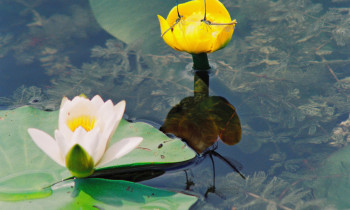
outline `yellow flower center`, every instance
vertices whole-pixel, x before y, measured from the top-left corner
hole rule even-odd
[[[68,119],[67,122],[67,126],[74,132],[76,128],[78,128],[80,126],[86,130],[87,131],[89,131],[93,129],[95,124],[96,120],[95,118],[87,115],[83,115],[72,119]]]

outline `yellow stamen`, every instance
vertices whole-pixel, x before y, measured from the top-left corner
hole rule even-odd
[[[78,128],[80,126],[86,130],[87,131],[89,131],[93,129],[94,128],[95,120],[96,122],[95,118],[87,115],[83,115],[72,119],[68,119],[67,122],[67,126],[74,132],[76,128]]]

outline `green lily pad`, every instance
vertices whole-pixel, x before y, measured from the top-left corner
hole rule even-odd
[[[162,49],[171,49],[166,45],[161,37],[160,25],[157,16],[159,14],[166,18],[170,11],[175,5],[175,1],[163,0],[116,0],[112,1],[108,0],[89,0],[92,11],[97,21],[101,27],[113,36],[121,40],[129,45],[143,46],[141,48],[148,53],[150,52],[155,53],[155,49],[161,50]]]
[[[57,127],[58,121],[58,111],[48,112],[26,106],[11,110],[6,110],[0,111],[0,158],[2,161],[0,163],[0,200],[8,202],[12,201],[41,198],[50,196],[52,192],[46,187],[65,178],[71,176],[67,169],[59,165],[47,156],[44,152],[39,149],[31,139],[27,131],[28,128],[37,128],[42,130],[53,136],[54,131]],[[142,163],[147,168],[147,164],[154,165],[161,163],[175,163],[190,160],[195,157],[195,153],[182,142],[178,140],[174,140],[169,138],[161,132],[149,125],[144,123],[132,123],[122,120],[114,135],[111,140],[110,144],[127,137],[136,136],[142,136],[144,140],[137,149],[123,157],[108,164],[110,166],[118,166],[125,165],[121,168],[127,168],[129,163],[132,167],[136,163]],[[0,203],[1,209],[3,203]],[[159,147],[160,143],[163,146]]]
[[[112,143],[123,138],[135,136],[140,136],[144,138],[144,139],[139,148],[135,150],[129,154],[120,159],[111,162],[107,165],[115,165],[128,164],[140,162],[158,162],[164,163],[179,162],[191,159],[196,156],[195,152],[191,149],[184,143],[178,140],[171,139],[161,132],[150,125],[142,122],[132,123],[123,120],[118,127],[112,139]]]
[[[326,198],[328,204],[332,204],[337,209],[345,209],[349,208],[350,204],[350,199],[349,201],[350,193],[350,145],[334,153],[328,158],[324,161],[322,165],[316,174],[318,174],[313,186],[314,190],[313,191],[316,197],[317,198],[322,199]]]
[[[89,178],[87,179],[79,179],[62,182],[57,185],[42,191],[42,195],[46,192],[47,197],[42,199],[30,200],[17,200],[17,202],[0,202],[1,209],[117,209],[138,209],[142,207],[144,209],[187,209],[197,201],[197,197],[154,188],[131,182],[119,180],[112,180]]]

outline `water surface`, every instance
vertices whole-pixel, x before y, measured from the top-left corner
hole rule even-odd
[[[190,170],[167,174],[157,179],[144,183],[153,186],[189,192],[203,197],[193,208],[248,209],[266,208],[295,209],[346,208],[350,204],[335,195],[348,193],[329,185],[341,184],[350,187],[347,178],[349,172],[347,152],[350,139],[350,63],[350,5],[348,1],[337,0],[329,1],[294,0],[282,1],[224,0],[223,3],[238,23],[230,44],[224,49],[209,55],[211,65],[209,95],[225,97],[236,109],[242,125],[242,141],[236,145],[228,146],[220,142],[216,151],[243,166],[242,173],[249,177],[246,181],[219,159],[214,158],[216,171],[216,192],[204,195],[213,183],[213,172],[210,158],[206,157]],[[130,120],[149,120],[155,125],[162,125],[169,111],[184,98],[193,95],[193,81],[192,60],[189,54],[174,51],[164,43],[160,36],[146,37],[142,40],[127,44],[104,31],[94,18],[88,1],[59,1],[39,0],[27,2],[1,0],[0,5],[0,109],[12,109],[26,104],[47,110],[57,110],[62,96],[73,97],[82,93],[90,97],[99,93],[105,100],[111,99],[115,102],[123,99],[127,101],[126,117]],[[147,52],[142,48],[143,44],[151,41],[161,43],[159,47]],[[169,7],[175,6],[175,1],[169,1]],[[154,21],[149,25],[158,24],[155,13]],[[190,179],[195,185],[188,185]],[[139,30],[147,30],[146,26]]]

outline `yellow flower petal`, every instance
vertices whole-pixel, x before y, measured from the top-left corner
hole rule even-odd
[[[211,26],[208,25],[202,22],[197,21],[187,25],[188,26],[184,28],[184,31],[183,36],[186,41],[186,45],[184,48],[185,51],[196,54],[204,52],[206,53],[211,51],[212,45],[212,38],[213,40],[212,34],[213,32]]]
[[[204,16],[204,7],[202,6],[200,1],[196,0],[197,1],[191,1],[181,4],[178,5],[179,11],[179,13],[181,17],[186,19],[188,16],[192,15],[194,11],[202,11],[203,8],[203,18]],[[167,19],[167,20],[169,24],[170,25],[174,24],[178,18],[177,8],[175,5],[169,13]]]
[[[231,40],[232,34],[233,34],[235,25],[227,25],[223,26],[219,25],[221,26],[216,26],[222,28],[220,33],[217,35],[216,40],[216,41],[213,46],[212,51],[216,51],[221,49],[225,47],[229,42]]]
[[[225,23],[231,22],[231,18],[230,15],[223,4],[220,1],[216,0],[206,0],[206,2],[207,14],[211,14],[213,18],[214,17],[220,17],[220,19],[215,20],[211,20],[214,22]],[[200,0],[200,1],[204,8],[204,1]]]
[[[178,49],[174,40],[174,35],[173,37],[172,30],[174,29],[170,29],[170,25],[168,23],[162,16],[158,15],[157,14],[160,23],[161,29],[161,33],[164,40],[167,44],[176,50],[178,50]]]
[[[205,5],[203,0],[194,0],[178,5],[178,10],[176,6],[170,11],[166,20],[158,16],[160,22],[162,34],[166,31],[163,37],[164,41],[175,50],[184,51],[192,54],[207,53],[213,52],[222,48],[227,45],[231,38],[234,30],[234,25],[230,25],[231,21],[230,15],[222,3],[218,0],[206,0],[206,16],[205,13]],[[179,20],[178,11],[180,16]],[[204,17],[206,18],[204,22]]]

